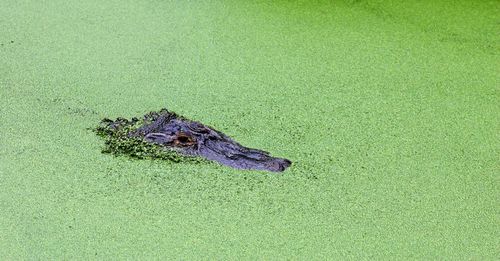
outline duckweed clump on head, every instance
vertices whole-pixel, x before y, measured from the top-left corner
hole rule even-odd
[[[184,162],[186,161],[199,163],[205,161],[204,159],[192,156],[183,155],[172,149],[152,143],[146,142],[142,137],[132,137],[127,134],[152,121],[150,115],[146,115],[142,121],[136,118],[129,120],[123,118],[119,118],[115,121],[108,119],[103,119],[99,125],[95,128],[93,130],[97,135],[105,139],[105,146],[102,150],[102,153],[107,153],[115,155],[126,155],[132,158],[139,159],[154,159],[165,160],[173,162]]]

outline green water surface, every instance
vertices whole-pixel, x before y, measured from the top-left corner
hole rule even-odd
[[[498,1],[197,1],[93,1],[24,1],[1,0],[0,13],[0,260],[38,259],[63,260],[84,259],[179,259],[183,260],[296,259],[492,260],[500,257],[500,141],[499,38],[500,5]],[[175,163],[102,155],[103,140],[90,131],[103,117],[136,116],[164,107],[219,129],[246,146],[263,149],[292,160],[294,165],[282,174],[236,170],[213,163]]]

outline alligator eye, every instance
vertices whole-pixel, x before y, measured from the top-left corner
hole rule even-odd
[[[183,146],[181,147],[187,146],[191,146],[196,144],[195,138],[184,133],[179,133],[176,138],[174,142],[174,146]]]
[[[189,137],[187,136],[180,136],[176,139],[181,143],[186,143],[191,141]]]

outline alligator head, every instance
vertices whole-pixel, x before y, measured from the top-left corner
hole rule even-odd
[[[260,150],[245,147],[236,142],[226,135],[210,127],[204,125],[198,122],[189,120],[163,109],[159,112],[152,112],[144,116],[143,125],[127,133],[128,137],[137,137],[142,139],[147,142],[157,144],[176,151],[181,154],[192,156],[199,156],[234,168],[241,169],[266,170],[276,172],[281,172],[291,165],[291,161],[286,159],[273,157],[267,152]],[[112,128],[118,128],[124,125],[132,125],[140,120],[134,118],[130,121],[120,118],[115,121],[105,119],[103,123]]]

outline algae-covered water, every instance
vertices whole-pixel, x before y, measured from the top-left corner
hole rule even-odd
[[[169,1],[17,1],[0,1],[0,258],[4,260],[31,259],[241,259],[450,259],[492,260],[500,256],[500,178],[499,14],[499,1]],[[133,117],[164,107],[222,131],[246,146],[259,148],[293,161],[293,166],[282,174],[236,170],[213,163],[140,160],[100,153],[104,142],[90,130],[104,117]]]

